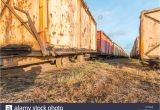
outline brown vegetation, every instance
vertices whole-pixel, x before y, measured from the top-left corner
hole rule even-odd
[[[138,60],[119,59],[119,60],[95,61],[86,62],[77,64],[72,64],[67,67],[59,69],[54,67],[53,65],[45,64],[39,66],[35,66],[21,69],[16,69],[8,71],[1,71],[0,91],[1,91],[0,95],[1,97],[0,102],[67,102],[71,102],[75,103],[78,102],[83,103],[87,102],[96,103],[114,103],[119,102],[123,103],[130,102],[132,103],[137,102],[159,102],[160,91],[160,71],[152,69],[148,67],[142,66]]]

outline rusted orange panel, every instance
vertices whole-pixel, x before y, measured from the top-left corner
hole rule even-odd
[[[0,31],[1,35],[0,40],[1,41],[0,44],[1,46],[5,46],[9,44],[21,44],[19,45],[26,44],[32,46],[34,50],[39,50],[39,46],[36,40],[35,39],[26,29],[12,13],[6,8],[3,14],[1,15],[0,20]],[[26,2],[23,0],[10,0],[9,6],[13,8],[13,4],[17,7],[26,11],[28,11],[34,22],[36,28],[39,32],[39,0],[33,0],[35,1],[29,0],[26,1]],[[23,13],[16,11],[17,14],[25,21],[27,21],[27,19],[25,15]]]
[[[90,34],[91,32],[91,22],[90,17],[87,13],[85,9],[82,7],[81,8],[81,48],[84,48],[89,49],[91,44],[90,40],[91,36]]]
[[[101,52],[101,32],[99,31],[97,31],[97,51],[100,52]]]
[[[58,1],[54,0],[50,0],[49,3],[49,7],[48,5],[49,11],[49,34],[51,38],[51,44],[52,44],[57,48],[77,48],[77,38],[79,38],[75,35],[78,35],[77,27],[76,27],[78,23],[78,17],[77,19],[78,11],[78,4],[77,0],[69,0],[71,1],[61,0]]]
[[[53,1],[49,1],[49,34],[51,37],[51,44],[54,45],[55,48],[80,48],[96,50],[96,25],[91,16],[88,12],[89,12],[88,8],[87,10],[82,0],[69,0],[71,1],[61,0],[57,1],[51,0]]]
[[[111,55],[113,51],[113,44],[111,39],[102,31],[98,31],[97,34],[97,48],[100,53],[108,55]]]
[[[140,53],[141,60],[144,56],[144,38],[143,40],[144,34],[144,23],[143,25],[144,21],[143,23],[144,18],[144,14],[141,14],[141,18],[140,29],[140,51],[139,49]],[[143,12],[142,11],[142,13],[143,13]]]
[[[145,11],[143,11],[141,15],[141,22],[140,43],[141,45],[140,46],[141,58],[143,59],[147,59],[160,58],[160,8],[151,10]]]
[[[140,37],[137,37],[133,45],[130,55],[131,58],[138,58],[140,55],[140,51],[139,53],[140,49],[139,51],[140,45]]]
[[[13,8],[13,4],[17,7],[28,12],[29,12],[30,16],[33,21],[35,26],[38,33],[39,34],[44,46],[47,42],[48,43],[56,48],[77,48],[81,49],[82,48],[96,50],[96,23],[94,19],[86,5],[83,0],[48,0],[48,2],[45,1],[47,0],[11,0],[10,5]],[[33,35],[30,34],[27,30],[7,8],[4,13],[0,19],[0,46],[5,46],[9,44],[26,44],[31,46],[33,50],[40,50],[40,48],[36,40]],[[27,21],[27,17],[24,14],[13,9],[21,18],[25,21]],[[3,5],[1,2],[0,6],[0,9]]]
[[[77,48],[80,49],[81,47],[81,5],[82,7],[81,3],[82,5],[81,0],[78,0],[78,7],[77,5],[78,9],[78,12],[77,19],[78,17],[77,21],[78,19],[77,24]]]
[[[92,19],[91,22],[91,49],[93,50],[97,50],[96,44],[97,45],[96,39],[96,35],[97,27],[94,21]]]
[[[40,37],[43,42],[43,44],[44,46],[47,41],[49,42],[48,38],[48,34],[46,30],[47,26],[46,23],[47,25],[46,20],[47,22],[47,15],[48,17],[47,13],[47,9],[46,11],[47,7],[47,2],[43,0],[39,0],[39,33]]]

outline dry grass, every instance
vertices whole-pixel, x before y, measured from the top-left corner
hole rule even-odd
[[[117,60],[99,61],[80,63],[82,64],[72,64],[68,67],[59,69],[52,66],[48,64],[35,67],[26,68],[17,70],[7,71],[2,71],[1,78],[0,87],[1,93],[1,97],[0,101],[3,102],[65,102],[70,103],[68,102],[78,103],[76,102],[84,103],[88,102],[95,103],[118,103],[116,102],[124,103],[131,102],[129,103],[140,102],[160,102],[160,71],[158,70],[151,69],[147,67],[141,65],[138,60],[133,60],[119,59]]]

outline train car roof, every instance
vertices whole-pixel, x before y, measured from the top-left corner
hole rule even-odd
[[[90,9],[88,8],[87,3],[83,0],[81,0],[83,6],[93,21],[96,25],[97,25],[96,21],[91,13]]]
[[[113,42],[109,36],[103,31],[101,30],[96,31],[99,32],[103,32],[104,35],[113,43]]]
[[[153,9],[141,11],[143,12],[141,13],[148,14],[160,11],[160,8],[155,8]]]

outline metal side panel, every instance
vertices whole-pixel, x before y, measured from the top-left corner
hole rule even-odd
[[[91,18],[88,14],[84,7],[82,5],[81,10],[81,48],[90,49],[91,47]]]
[[[77,48],[78,40],[77,34],[78,34],[77,28],[78,22],[78,4],[77,0],[49,0],[48,7],[49,13],[48,11],[49,17],[49,34],[51,38],[51,44],[55,46],[57,48]]]
[[[91,23],[91,49],[93,50],[97,50],[96,45],[97,45],[96,42],[96,25],[92,20]]]
[[[142,40],[144,41],[140,41],[143,42],[143,47],[141,47],[142,50],[142,48],[144,49],[143,53],[144,51],[144,56],[143,54],[142,59],[158,58],[160,58],[160,11],[158,11],[157,12],[146,14],[144,13],[143,17],[142,15],[143,22],[142,20],[143,27],[142,27],[143,29],[141,33],[142,33],[141,40]]]
[[[0,39],[0,46],[6,46],[10,44],[28,45],[32,47],[35,50],[39,50],[39,46],[36,40],[33,35],[31,35],[27,29],[23,26],[13,13],[10,12],[8,8],[5,8],[4,12],[0,14],[0,34],[1,32]],[[27,21],[27,17],[22,13],[14,9],[13,5],[19,8],[28,12],[29,12],[30,15],[32,19],[37,30],[38,32],[39,30],[39,0],[10,0],[9,5],[25,22]],[[2,2],[0,3],[1,7],[4,7],[4,5]]]

